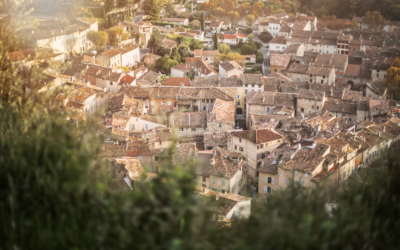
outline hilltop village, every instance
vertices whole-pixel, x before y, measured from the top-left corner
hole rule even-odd
[[[400,30],[400,22],[369,17],[372,13],[350,19],[319,18],[309,13],[273,11],[261,1],[244,11],[249,12],[256,4],[261,3],[263,13],[242,17],[235,14],[217,15],[208,1],[192,1],[155,7],[141,2],[127,4],[122,1],[112,2],[111,9],[107,3],[83,2],[80,16],[21,21],[19,17],[11,15],[0,20],[14,25],[19,38],[24,41],[25,48],[7,54],[9,62],[17,67],[24,95],[51,95],[51,105],[58,106],[60,112],[69,113],[68,119],[79,127],[95,118],[100,120],[100,132],[107,134],[98,156],[109,163],[109,185],[116,189],[130,191],[138,181],[150,181],[161,171],[170,171],[172,166],[181,166],[188,171],[193,162],[196,166],[192,174],[199,201],[212,203],[218,210],[214,220],[230,220],[233,216],[248,218],[253,200],[266,203],[269,196],[295,182],[306,187],[318,188],[322,184],[338,189],[400,139],[400,97],[390,84],[396,77],[391,69],[400,67],[398,34]],[[33,67],[39,68],[45,77],[39,81],[31,79],[27,73]],[[237,3],[230,7],[239,14],[244,7]],[[99,14],[93,10],[106,9]]]

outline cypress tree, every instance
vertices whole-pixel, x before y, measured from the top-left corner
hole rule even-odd
[[[204,33],[205,27],[205,23],[204,12],[202,12],[201,21],[201,31],[203,31]]]
[[[126,20],[125,19],[125,12],[122,12],[122,21]]]
[[[217,51],[219,49],[219,45],[218,32],[216,32],[214,38],[214,47]]]

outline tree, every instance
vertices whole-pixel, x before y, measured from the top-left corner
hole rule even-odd
[[[388,99],[393,100],[399,99],[400,97],[400,58],[398,57],[397,57],[391,67],[387,70],[386,81],[386,82],[388,86]]]
[[[148,16],[147,19],[148,21],[159,22],[161,19],[159,15],[160,10],[160,6],[158,5],[157,4],[155,0],[146,0],[144,4],[144,11],[147,16]]]
[[[171,67],[175,66],[179,64],[176,60],[169,59],[164,63],[163,68],[164,72],[167,72],[169,75],[171,72]]]
[[[104,7],[101,9],[101,17],[102,19],[106,19],[106,13]]]
[[[250,42],[245,44],[240,48],[240,54],[243,55],[251,55],[256,54],[258,50],[257,49],[256,45],[253,43],[255,42],[251,43]]]
[[[231,52],[229,45],[228,45],[224,43],[220,45],[219,48],[219,53],[223,54],[227,54]]]
[[[377,11],[372,12],[368,11],[365,15],[363,21],[373,29],[381,28],[385,25],[386,21],[384,17]]]
[[[205,21],[204,12],[202,12],[201,19],[201,31],[205,32],[203,31],[205,31]]]
[[[240,53],[230,53],[226,54],[220,54],[219,56],[219,60],[222,61],[235,61],[240,65],[243,67],[245,65],[246,61],[246,60],[244,56],[239,54]]]
[[[261,32],[258,36],[260,40],[264,43],[269,43],[269,41],[273,39],[272,35],[267,31],[262,31],[264,32]]]
[[[122,14],[121,21],[125,21],[125,13],[123,11]]]
[[[160,50],[163,46],[162,38],[161,37],[160,32],[158,29],[154,29],[151,35],[150,39],[148,43],[148,46],[152,52],[152,53],[157,54],[159,54]]]
[[[92,42],[96,47],[96,49],[103,47],[108,44],[108,33],[104,31],[98,31],[100,32],[93,31],[89,31],[87,35],[88,40]]]
[[[200,6],[200,10],[206,11],[209,12],[213,12],[217,7],[214,3],[210,2],[206,2],[204,3]]]
[[[237,46],[240,48],[244,45],[244,42],[242,38],[240,38]]]
[[[124,33],[123,29],[116,27],[114,27],[107,30],[110,45],[115,47],[120,46],[120,44],[123,39],[123,33]]]
[[[278,9],[278,11],[277,9],[275,13],[277,14],[282,13],[286,13],[284,9]]]
[[[254,38],[254,36],[255,35],[252,34],[248,35],[248,37],[249,41],[253,42]]]
[[[200,41],[196,39],[192,39],[189,46],[191,50],[198,49],[204,48],[203,47],[203,43]]]
[[[225,10],[221,8],[218,8],[213,11],[213,12],[217,17],[221,18],[225,16],[226,15],[226,11]]]
[[[181,46],[180,45],[178,50],[181,56],[182,60],[182,61],[187,57],[191,57],[192,55],[191,51],[188,46],[184,45]]]
[[[284,9],[286,13],[291,13],[291,7],[288,5],[283,5],[282,7],[283,11]]]
[[[196,19],[192,21],[192,27],[194,28],[201,29],[201,22],[198,20]]]
[[[240,16],[238,12],[234,11],[232,11],[228,13],[229,20],[234,24],[235,24],[240,20]]]
[[[113,10],[115,1],[113,0],[105,0],[104,7],[106,13],[111,12],[109,11]]]
[[[254,15],[247,15],[245,19],[246,19],[246,22],[247,26],[251,27],[255,20],[256,19]]]
[[[217,51],[219,48],[219,39],[218,32],[216,32],[213,38],[214,46],[214,47]]]
[[[173,60],[177,61],[178,63],[182,62],[182,58],[177,47],[174,47],[172,50],[170,57]]]
[[[172,2],[168,2],[165,7],[165,10],[168,16],[171,17],[175,17],[177,13],[176,12],[174,4]]]

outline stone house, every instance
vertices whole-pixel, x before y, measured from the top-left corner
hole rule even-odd
[[[309,114],[321,111],[324,106],[325,98],[325,92],[316,90],[303,89],[299,89],[298,93],[297,104],[297,109],[296,116],[300,116],[303,114]]]
[[[269,155],[269,153],[279,146],[284,140],[284,136],[278,133],[273,130],[267,129],[261,129],[259,130],[249,130],[237,132],[232,132],[232,143],[228,145],[228,150],[235,152],[241,153],[243,156],[244,165],[245,164],[249,166],[248,171],[248,175],[254,178],[257,174],[257,170],[261,165],[261,160]]]
[[[286,73],[286,69],[288,68],[291,57],[290,55],[279,54],[271,53],[270,60],[270,67],[271,73],[277,72],[278,73]]]
[[[216,100],[213,107],[212,112],[207,114],[207,132],[222,131],[230,130],[234,129],[235,125],[235,105],[234,101],[225,101],[220,99],[216,99]]]
[[[171,67],[171,76],[174,77],[191,77],[193,73],[193,68],[191,66],[187,66],[182,64],[178,64],[178,65]]]
[[[244,74],[241,76],[241,80],[244,87],[244,96],[246,96],[248,92],[253,91],[264,91],[264,87],[263,76],[262,74]],[[246,107],[243,108],[246,110]]]
[[[210,64],[214,63],[214,59],[219,56],[219,51],[217,50],[209,50],[195,49],[194,52],[194,57],[201,57],[203,61],[204,60]]]
[[[235,61],[227,61],[223,62],[220,62],[219,67],[219,74],[221,78],[227,78],[233,76],[239,76],[243,75],[244,71],[244,69]]]
[[[336,117],[341,119],[347,122],[354,122],[356,121],[358,116],[357,114],[358,106],[359,106],[357,102],[347,101],[342,100],[342,101],[335,100],[333,101],[327,101],[324,103],[323,110],[327,110],[331,112],[332,114],[336,115]]]
[[[278,52],[282,52],[287,48],[286,43],[286,37],[284,36],[278,36],[274,38],[269,42],[269,48],[271,52],[278,51]]]
[[[178,137],[202,135],[206,131],[207,125],[207,112],[173,112],[170,117],[170,125],[173,129],[174,135]]]

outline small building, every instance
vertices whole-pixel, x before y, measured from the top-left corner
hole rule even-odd
[[[174,77],[191,77],[193,74],[193,68],[191,66],[187,66],[182,64],[178,64],[178,65],[171,67],[171,76]]]
[[[219,74],[221,78],[227,78],[233,76],[239,76],[243,75],[244,71],[243,67],[242,67],[235,61],[226,61],[224,62],[220,62],[219,67]]]
[[[195,49],[194,52],[194,57],[200,57],[207,62],[211,64],[213,63],[215,58],[219,56],[219,51],[217,50],[209,50]]]
[[[215,71],[213,67],[208,62],[204,60],[201,60],[197,62],[195,66],[195,71],[198,77],[210,76],[217,75],[218,75],[218,72]]]
[[[234,101],[225,101],[220,99],[216,99],[213,109],[212,109],[211,113],[207,114],[207,131],[211,132],[214,131],[223,131],[230,130],[234,129],[235,125],[235,105]]]
[[[165,79],[164,83],[161,85],[166,86],[170,86],[191,87],[190,79],[189,78],[181,77],[172,77],[174,78],[169,78]]]
[[[271,73],[275,72],[280,73],[285,73],[286,69],[288,68],[291,57],[290,55],[279,54],[275,54],[271,53],[270,61],[270,65]]]
[[[171,23],[178,25],[187,25],[189,24],[189,20],[187,18],[183,18],[167,17],[163,17],[161,20],[162,22]]]
[[[277,51],[281,52],[285,50],[287,46],[286,45],[286,37],[284,36],[278,36],[274,38],[269,42],[269,48],[271,52],[276,51]]]
[[[154,67],[157,61],[161,56],[155,54],[149,53],[144,60],[145,65],[148,67]]]

